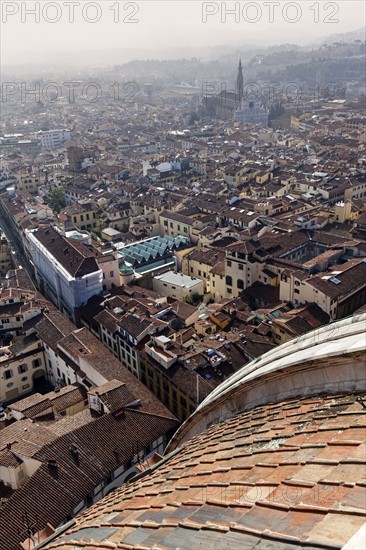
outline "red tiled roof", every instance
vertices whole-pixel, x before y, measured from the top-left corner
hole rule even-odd
[[[366,445],[365,428],[366,411],[357,400],[357,395],[329,395],[325,397],[302,398],[258,407],[210,427],[190,440],[146,475],[116,491],[78,517],[75,526],[46,547],[62,550],[99,548],[102,540],[105,547],[119,542],[119,548],[215,548],[297,550],[301,548],[341,548],[364,522],[366,517],[365,484]]]
[[[20,550],[20,544],[26,537],[26,532],[21,530],[23,515],[27,513],[29,521],[38,525],[38,530],[43,529],[48,523],[56,527],[101,483],[109,477],[118,468],[132,459],[137,452],[147,448],[154,441],[176,427],[175,420],[144,413],[139,410],[125,410],[124,414],[116,418],[108,414],[80,424],[74,423],[74,416],[67,419],[73,429],[60,434],[52,433],[52,425],[46,429],[39,425],[20,422],[21,426],[14,435],[15,441],[11,446],[11,452],[28,455],[40,463],[39,467],[17,491],[1,506],[0,539],[0,548],[5,550]],[[72,445],[78,450],[77,457],[69,450]],[[38,431],[49,435],[40,439],[37,435]],[[52,467],[48,461],[56,461],[56,466]]]

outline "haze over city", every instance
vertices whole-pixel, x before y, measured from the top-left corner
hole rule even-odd
[[[252,45],[259,47],[282,43],[317,44],[331,35],[356,31],[361,39],[364,33],[359,24],[365,20],[365,4],[357,0],[341,0],[337,2],[218,2],[146,0],[139,2],[47,2],[1,2],[1,61],[3,67],[18,65],[39,66],[52,66],[84,64],[88,66],[107,65],[139,58],[168,58],[194,56],[211,59],[222,49]]]
[[[1,1],[0,185],[0,550],[178,549],[183,550],[359,550],[366,547],[365,449],[366,445],[366,65],[365,3],[357,0],[209,2],[191,1]]]

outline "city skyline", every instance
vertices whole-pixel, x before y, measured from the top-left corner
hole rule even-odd
[[[197,50],[201,57],[210,56],[210,50],[222,47],[265,46],[287,43],[306,45],[318,44],[337,34],[358,32],[362,38],[363,31],[359,23],[365,19],[365,5],[357,0],[336,2],[222,2],[166,2],[161,0],[156,2],[62,2],[3,2],[1,10],[1,63],[3,67],[49,63],[53,65],[74,64],[98,65],[118,62],[119,57],[123,62],[138,58],[163,58],[179,56],[185,51]]]

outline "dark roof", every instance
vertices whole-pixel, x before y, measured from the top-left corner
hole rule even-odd
[[[118,317],[115,315],[110,311],[106,309],[104,309],[95,315],[94,320],[113,334],[117,331],[117,325]]]
[[[0,305],[0,319],[16,316],[16,315],[21,314],[21,308],[24,303],[24,301],[20,301],[20,302],[11,303]]]
[[[124,383],[135,399],[140,399],[142,403],[140,410],[153,415],[175,419],[174,415],[153,395],[147,387],[143,384],[111,353],[104,346],[87,328],[77,329],[72,333],[61,340],[58,345],[58,349],[67,353],[66,362],[68,357],[72,357],[76,363],[81,359],[91,366],[94,370],[108,382],[112,380],[117,380]]]
[[[160,214],[160,217],[168,219],[182,223],[188,225],[192,225],[195,220],[188,217],[188,216],[181,214],[178,212],[174,212],[166,210]]]
[[[332,275],[329,272],[318,274],[307,280],[308,283],[326,295],[333,299],[339,299],[354,291],[358,288],[366,286],[366,262],[360,259],[356,259],[336,266],[336,274]],[[331,276],[327,279],[323,279],[324,276]]]
[[[9,409],[20,412],[29,418],[36,416],[46,410],[52,407],[52,405],[48,397],[48,396],[36,393],[28,397],[22,399],[8,406]]]
[[[132,403],[137,402],[136,396],[132,394],[124,383],[117,380],[112,380],[94,389],[89,390],[89,394],[98,395],[103,404],[108,408],[109,412],[114,412]]]
[[[19,466],[23,461],[23,460],[14,454],[11,450],[5,449],[0,449],[0,466],[4,466],[6,468],[18,468]]]
[[[184,321],[187,319],[196,312],[198,311],[198,308],[192,305],[179,300],[177,300],[172,303],[171,304],[172,310],[176,316],[180,319]]]
[[[218,251],[211,249],[196,249],[191,252],[187,255],[187,259],[199,262],[199,263],[206,264],[211,266],[215,266],[219,262],[225,260],[225,253],[222,251]]]
[[[81,402],[85,399],[87,395],[86,390],[83,386],[72,385],[68,385],[64,387],[49,393],[47,395],[53,407],[56,412],[60,412]]]
[[[61,312],[56,311],[54,312],[44,313],[43,318],[36,326],[36,328],[39,338],[53,349],[56,349],[58,342],[65,336],[69,335],[76,328]]]
[[[142,319],[138,317],[131,314],[126,314],[125,316],[121,317],[119,321],[118,320],[118,325],[122,328],[129,334],[133,337],[137,339],[151,324],[151,320],[147,319]]]
[[[0,547],[9,550],[20,550],[20,542],[26,538],[26,532],[19,532],[22,518],[26,512],[30,522],[36,522],[40,530],[49,523],[56,527],[104,480],[121,465],[132,459],[138,446],[139,450],[146,448],[154,441],[176,427],[176,420],[146,414],[139,410],[125,410],[124,414],[116,418],[109,414],[96,418],[91,422],[86,423],[61,436],[53,435],[53,441],[37,446],[37,450],[33,453],[33,458],[42,464],[33,474],[1,507],[0,540]],[[35,437],[36,430],[25,432],[28,439]],[[73,444],[77,450],[76,458],[69,449]],[[57,462],[55,468],[49,465],[48,460]],[[52,425],[47,431],[52,436]],[[11,448],[18,449],[15,443]],[[35,428],[42,428],[35,423]],[[73,417],[69,420],[72,424]]]
[[[99,270],[94,254],[85,246],[63,236],[52,227],[39,228],[34,234],[35,238],[44,245],[53,257],[74,277],[81,277],[90,273],[93,273]]]

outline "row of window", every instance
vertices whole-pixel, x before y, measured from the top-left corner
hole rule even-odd
[[[240,252],[230,251],[227,253],[234,258],[236,258],[237,257],[238,259],[245,260],[245,254]]]
[[[244,268],[243,264],[237,264],[239,270],[243,271],[244,269]],[[231,267],[232,266],[232,262],[229,260],[228,259],[226,263],[227,267]]]
[[[8,369],[3,372],[3,379],[7,380],[13,378],[14,374],[13,369]],[[19,375],[28,371],[28,367],[27,364],[22,364],[17,367],[17,368]],[[34,369],[40,366],[42,361],[38,358],[32,361],[32,366]]]
[[[22,385],[22,387],[23,390],[28,389],[30,388],[30,384],[26,384]],[[15,383],[12,382],[8,383],[6,387],[10,389],[11,388],[15,385],[13,384]]]
[[[244,281],[240,279],[237,279],[236,284],[238,289],[244,289]],[[232,277],[230,276],[226,276],[226,285],[231,286],[233,286],[232,279]],[[249,282],[249,279],[248,280]]]
[[[134,357],[136,356],[136,351],[125,342],[122,340],[120,340],[120,344],[122,348],[123,348],[130,354]]]
[[[109,277],[112,277],[110,278],[114,277],[114,271],[110,271],[109,273]],[[103,279],[105,279],[105,273],[103,273]]]
[[[84,216],[82,213],[80,216],[80,221],[83,222],[84,220]],[[77,217],[75,216],[73,216],[73,219],[74,223],[77,223]],[[89,220],[90,218],[90,216],[88,212],[86,215],[86,220]],[[92,216],[94,220],[96,218],[96,214],[94,211]]]
[[[178,415],[179,410],[178,405],[178,397],[177,390],[171,387],[171,396],[169,393],[170,386],[167,380],[166,380],[154,369],[150,366],[145,366],[146,370],[141,372],[141,380],[166,406],[172,410],[175,415]],[[188,405],[186,398],[181,395],[179,397],[179,402],[181,411],[181,415],[185,417],[194,412],[195,408],[191,405]],[[155,385],[154,382],[154,377],[155,379]]]
[[[10,323],[10,319],[8,318],[3,318],[5,319],[0,319],[0,321],[2,324],[6,324]],[[20,322],[21,321],[21,317],[17,316],[16,319],[17,322]]]
[[[61,373],[60,369],[58,367],[57,369],[58,379],[61,380],[61,378],[63,382],[66,386],[66,377],[64,373]],[[71,381],[69,377],[67,379],[67,384],[70,385],[71,385]],[[51,362],[50,365],[51,367]]]
[[[102,336],[102,342],[104,342],[112,351],[113,349],[116,355],[117,352],[117,345],[115,341],[112,342],[112,340],[108,335],[107,337],[103,331]],[[110,334],[109,330],[108,333]]]
[[[186,226],[183,226],[183,231],[184,233],[188,233],[188,230]],[[164,226],[168,227],[168,221],[166,220],[164,220]],[[173,222],[170,222],[170,228],[173,229],[174,227],[174,226]],[[178,229],[176,230],[181,231],[181,227],[178,223],[177,228]]]

